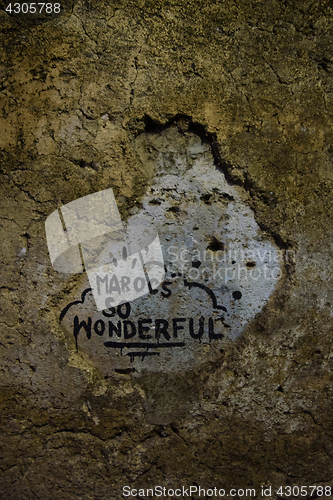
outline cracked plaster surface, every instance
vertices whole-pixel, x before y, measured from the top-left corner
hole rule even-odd
[[[332,299],[332,202],[332,9],[329,2],[173,2],[121,2],[117,4],[95,0],[69,3],[59,18],[17,19],[0,11],[1,36],[0,67],[1,255],[1,350],[2,474],[0,490],[4,498],[118,498],[125,481],[142,488],[159,483],[172,486],[180,483],[242,487],[247,484],[332,484]],[[182,133],[190,123],[199,126],[201,137],[207,136],[218,167],[231,185],[239,187],[259,226],[280,248],[296,250],[296,259],[286,267],[286,279],[238,341],[224,347],[218,359],[179,374],[115,372],[105,379],[87,355],[71,353],[59,324],[59,312],[85,277],[62,277],[49,266],[44,229],[45,218],[61,204],[112,186],[123,219],[139,207],[153,177],[138,160],[134,142],[142,133],[153,134],[172,124]]]

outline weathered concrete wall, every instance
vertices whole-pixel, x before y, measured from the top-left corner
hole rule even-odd
[[[1,183],[1,438],[2,456],[0,488],[3,499],[120,498],[125,483],[139,489],[156,486],[249,487],[294,485],[329,485],[333,483],[331,335],[332,323],[332,112],[332,8],[329,2],[284,2],[126,1],[114,3],[90,0],[67,3],[59,15],[10,15],[0,11],[1,39],[0,137]],[[155,356],[128,356],[129,348],[107,348],[108,332],[92,328],[90,340],[84,327],[74,339],[74,315],[85,322],[111,319],[97,309],[89,289],[87,274],[64,274],[52,269],[45,234],[45,221],[54,210],[76,199],[112,187],[124,223],[133,230],[145,221],[158,229],[165,259],[168,285],[131,303],[131,319],[137,323],[141,319],[186,319],[177,339],[185,345],[164,350]],[[231,249],[244,251],[247,259],[220,262],[222,254]],[[190,318],[197,333],[201,316],[205,318],[202,339],[191,335]]]

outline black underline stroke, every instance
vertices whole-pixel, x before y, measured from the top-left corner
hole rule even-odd
[[[106,342],[103,344],[107,347],[114,348],[148,348],[146,349],[152,348],[157,349],[155,348],[179,347],[183,347],[185,346],[185,342],[181,342],[159,343],[152,343],[128,342],[130,343],[122,342]]]
[[[143,351],[139,351],[137,352],[133,352],[127,353],[127,356],[134,357],[143,357],[157,355],[159,356],[160,354],[160,352],[151,352]]]

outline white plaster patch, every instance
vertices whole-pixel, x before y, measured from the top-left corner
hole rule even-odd
[[[78,349],[87,353],[105,374],[113,370],[129,370],[176,371],[189,369],[217,356],[225,343],[236,339],[268,301],[282,272],[281,252],[259,227],[252,211],[244,202],[236,188],[228,184],[223,174],[216,169],[209,146],[192,134],[179,141],[173,129],[155,138],[154,149],[146,168],[156,173],[153,181],[142,201],[142,208],[134,212],[127,222],[125,229],[128,240],[143,248],[146,235],[158,233],[165,264],[165,275],[163,284],[128,303],[102,311],[98,311],[91,292],[86,291],[81,304],[75,304],[68,309],[62,320],[68,332],[75,337]]]

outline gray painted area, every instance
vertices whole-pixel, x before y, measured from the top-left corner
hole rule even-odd
[[[142,208],[133,212],[126,223],[127,240],[136,248],[144,248],[158,230],[166,268],[165,282],[151,293],[130,302],[130,315],[123,304],[119,315],[108,316],[97,310],[91,293],[87,294],[84,304],[73,306],[63,319],[68,331],[73,332],[73,319],[76,314],[81,322],[91,316],[91,339],[87,338],[85,327],[81,328],[77,336],[78,349],[92,356],[105,374],[113,368],[124,369],[131,367],[136,370],[171,371],[190,369],[215,356],[226,342],[236,339],[269,299],[281,274],[283,265],[281,252],[260,229],[251,210],[243,200],[240,191],[227,183],[224,175],[215,166],[209,145],[203,143],[197,135],[190,133],[181,134],[173,127],[158,134],[143,134],[136,139],[135,146],[139,161],[143,163],[152,179],[151,185],[142,202]],[[132,343],[132,348],[123,347],[124,343]],[[110,331],[109,320],[116,327]],[[124,325],[127,320],[127,331],[125,336]]]

